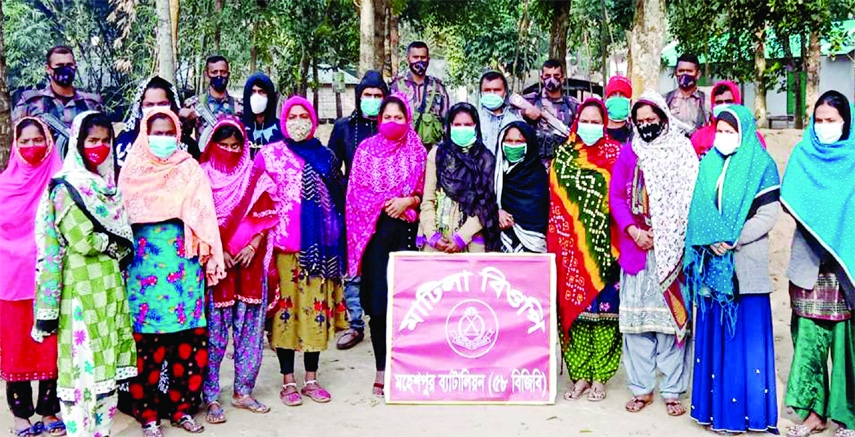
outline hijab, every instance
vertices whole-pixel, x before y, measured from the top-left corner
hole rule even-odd
[[[716,130],[716,120],[715,116],[711,116],[711,122],[705,126],[697,130],[691,137],[692,144],[699,158],[702,158],[713,146]],[[713,94],[718,90],[723,88],[731,92],[735,105],[742,105],[743,103],[739,86],[735,83],[730,81],[719,81],[713,88]],[[756,134],[761,145],[765,150],[766,144],[763,135],[757,130]],[[715,96],[713,95],[710,104],[710,114],[714,114],[715,102]]]
[[[0,204],[4,210],[0,217],[0,275],[0,299],[7,301],[33,300],[35,293],[35,268],[37,256],[37,249],[35,236],[36,214],[40,199],[53,175],[60,170],[62,163],[47,124],[37,117],[24,117],[16,122],[13,131],[14,138],[7,167],[0,175]],[[26,120],[35,120],[45,137],[47,148],[44,157],[37,163],[31,164],[24,159],[19,150],[17,127]]]
[[[499,208],[512,215],[515,223],[513,228],[504,230],[501,235],[503,251],[512,252],[516,250],[513,240],[509,234],[513,233],[527,250],[538,253],[546,252],[545,233],[546,235],[549,210],[549,190],[548,175],[540,159],[536,134],[527,123],[520,121],[513,121],[499,132],[496,160],[495,181],[496,192]],[[526,152],[521,162],[511,164],[505,158],[504,151],[501,145],[507,133],[513,127],[521,132],[526,141]]]
[[[119,187],[123,194],[125,207],[132,224],[158,223],[175,219],[183,221],[185,236],[185,257],[189,259],[211,257],[213,271],[208,278],[208,286],[212,286],[225,276],[223,251],[211,186],[206,174],[187,152],[178,149],[165,160],[153,154],[149,147],[147,127],[154,116],[166,116],[174,123],[176,131],[176,140],[180,139],[181,126],[177,115],[170,110],[158,108],[143,116],[141,123],[142,129],[129,155],[125,166],[119,178]]]
[[[498,224],[498,207],[493,186],[493,178],[495,166],[495,157],[485,146],[482,140],[478,113],[473,105],[464,102],[453,105],[447,114],[444,139],[438,146],[436,157],[437,185],[455,202],[460,206],[461,210],[466,216],[477,217],[482,225],[482,231],[487,251],[496,251],[500,249],[500,242]],[[464,149],[452,142],[450,133],[454,117],[461,112],[468,113],[475,123],[476,139],[475,143]]]
[[[699,173],[692,198],[686,240],[684,270],[690,295],[695,297],[696,303],[702,308],[698,297],[712,298],[725,309],[724,314],[733,333],[735,329],[736,317],[735,293],[733,278],[735,273],[733,252],[729,251],[723,256],[716,256],[708,246],[721,242],[735,245],[747,220],[760,207],[778,200],[780,183],[777,167],[773,159],[760,144],[756,134],[756,124],[751,110],[741,105],[731,105],[721,112],[720,120],[730,119],[736,122],[736,129],[740,137],[740,144],[733,154],[724,156],[716,150],[709,151],[701,162]]]
[[[845,138],[830,144],[820,143],[815,130],[815,120],[812,119],[801,140],[791,152],[781,187],[781,202],[791,216],[832,255],[843,273],[837,275],[850,310],[855,308],[855,293],[852,288],[855,283],[855,216],[851,215],[855,208],[855,108],[840,92],[830,91],[819,98],[820,103],[827,98],[837,100],[839,106],[849,106],[848,132],[844,131]],[[845,116],[845,111],[838,107],[841,114]]]
[[[367,245],[376,230],[376,226],[386,201],[392,198],[419,195],[423,192],[426,160],[426,150],[418,135],[411,126],[412,111],[406,96],[400,92],[386,97],[387,103],[393,101],[405,108],[407,131],[399,140],[390,140],[379,134],[370,137],[361,143],[356,152],[348,186],[346,202],[346,227],[348,235],[348,275],[357,277],[361,269],[361,259]],[[411,209],[407,213],[405,220],[411,223],[417,221],[417,213]]]

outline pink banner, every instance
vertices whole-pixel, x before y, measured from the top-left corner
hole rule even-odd
[[[555,275],[553,255],[469,254],[448,255],[442,254],[395,253],[389,263],[390,293],[387,330],[389,350],[387,356],[385,391],[388,403],[483,403],[554,404],[556,389],[556,371],[555,346],[558,340],[555,307]]]

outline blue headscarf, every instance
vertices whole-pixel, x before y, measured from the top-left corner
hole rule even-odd
[[[711,298],[722,306],[732,332],[736,324],[735,275],[733,250],[721,256],[715,255],[709,246],[721,242],[736,245],[746,220],[760,207],[778,200],[780,183],[777,167],[771,156],[761,145],[756,134],[756,123],[750,110],[741,105],[731,105],[721,113],[729,113],[736,122],[741,144],[733,154],[725,156],[716,149],[711,150],[702,160],[690,207],[684,262],[687,292],[701,307],[698,297]],[[720,193],[718,187],[721,176],[724,176]]]
[[[837,94],[838,100],[845,103],[850,109],[849,120],[845,125],[843,138],[831,144],[824,144],[820,142],[815,131],[813,118],[801,142],[797,144],[791,153],[781,189],[781,202],[792,217],[830,253],[845,273],[845,277],[837,276],[849,307],[855,309],[855,294],[853,290],[853,270],[855,266],[855,202],[855,117],[855,109],[843,95],[831,90],[819,98],[820,103],[831,93]],[[847,116],[842,110],[840,115]]]

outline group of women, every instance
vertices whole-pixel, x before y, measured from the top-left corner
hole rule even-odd
[[[209,424],[226,422],[218,381],[231,332],[236,376],[230,406],[261,414],[271,410],[251,395],[259,373],[265,334],[277,355],[283,379],[279,400],[289,406],[332,400],[318,378],[320,355],[338,330],[347,328],[343,278],[361,276],[361,301],[368,315],[377,374],[371,393],[383,396],[386,359],[387,264],[392,251],[555,253],[558,266],[559,331],[564,360],[573,383],[566,399],[604,400],[607,383],[623,361],[632,397],[625,409],[636,413],[651,404],[657,385],[670,416],[687,413],[680,399],[692,381],[691,417],[715,432],[777,431],[777,406],[769,273],[769,235],[782,203],[798,223],[789,271],[795,353],[784,405],[799,419],[787,435],[804,437],[836,423],[838,437],[855,436],[855,329],[852,321],[855,230],[846,218],[855,194],[855,112],[844,96],[830,91],[817,102],[813,121],[794,150],[782,185],[774,162],[759,140],[752,112],[737,103],[715,107],[713,145],[700,162],[691,142],[671,126],[671,114],[661,95],[647,91],[631,106],[625,77],[610,81],[606,102],[592,97],[581,104],[569,138],[545,169],[534,131],[523,121],[511,123],[500,132],[495,156],[483,141],[477,107],[462,102],[449,109],[443,141],[428,153],[412,126],[413,114],[406,97],[397,93],[384,98],[378,114],[378,133],[359,144],[347,180],[335,155],[315,137],[318,117],[310,101],[292,96],[282,106],[275,140],[255,151],[248,130],[236,117],[223,116],[197,140],[183,137],[173,87],[159,78],[142,85],[131,121],[117,141],[105,115],[88,111],[74,120],[70,153],[60,158],[45,123],[34,117],[17,121],[10,165],[0,176],[0,253],[4,267],[0,273],[0,369],[18,435],[108,436],[117,408],[128,412],[141,424],[144,437],[162,436],[161,418],[193,434],[205,429],[193,417],[194,408],[204,404]],[[305,376],[298,387],[294,352],[302,350]],[[41,381],[35,409],[30,381]]]

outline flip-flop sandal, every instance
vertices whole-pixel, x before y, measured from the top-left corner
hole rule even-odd
[[[644,409],[653,402],[652,398],[647,400],[634,396],[631,400],[625,407],[626,411],[633,413],[638,413]],[[632,405],[632,407],[629,406]]]
[[[238,409],[243,409],[248,410],[254,413],[261,414],[267,414],[271,408],[261,403],[257,400],[249,396],[241,398],[232,398],[231,405]]]
[[[208,404],[207,408],[206,421],[211,424],[218,424],[225,423],[227,420],[223,409],[220,403],[215,401]]]
[[[316,380],[309,380],[305,382],[304,386],[301,391],[301,394],[307,397],[316,402],[321,403],[327,403],[331,401],[331,397],[330,393],[318,384]],[[310,387],[310,385],[314,385],[314,387]]]
[[[35,433],[33,428],[35,427],[31,426],[23,429],[10,428],[10,433],[19,437],[27,437],[41,435],[41,431],[37,434]]]
[[[565,392],[564,399],[569,401],[574,400],[580,399],[584,394],[589,392],[592,388],[590,384],[587,384],[583,390],[579,391],[578,387],[574,383],[573,389]]]
[[[604,390],[596,389],[592,387],[589,391],[587,398],[588,401],[595,402],[603,401],[606,397],[606,393]]]
[[[837,429],[834,435],[834,437],[855,437],[855,429],[841,428]]]
[[[177,422],[172,422],[172,426],[181,428],[190,433],[201,433],[205,430],[204,426],[196,422],[192,416],[184,414]]]
[[[57,420],[49,423],[43,423],[43,432],[45,432],[52,436],[63,436],[67,434],[66,425],[61,420]],[[38,435],[37,433],[33,435]]]
[[[687,413],[685,408],[679,399],[671,399],[665,401],[666,408],[668,415],[674,417],[678,417]],[[673,407],[675,407],[678,406],[684,411],[677,413],[673,413]]]
[[[807,437],[814,434],[818,434],[823,432],[828,428],[824,427],[817,427],[811,430],[803,424],[798,424],[788,428],[786,435],[788,437]]]
[[[280,392],[280,400],[284,405],[292,407],[302,405],[303,401],[302,396],[299,391],[296,390],[296,383],[287,383],[283,385],[282,389]],[[295,391],[288,393],[285,392],[289,387],[293,387]]]
[[[372,391],[372,395],[378,398],[385,398],[385,393],[384,389],[385,387],[384,383],[376,383],[376,381],[373,385]]]
[[[160,427],[157,423],[150,423],[142,427],[143,437],[164,437],[162,431]]]

